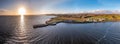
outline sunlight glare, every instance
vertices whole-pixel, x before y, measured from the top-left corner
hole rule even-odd
[[[18,14],[23,15],[27,14],[26,13],[26,9],[23,7],[21,7],[20,9],[19,7]]]

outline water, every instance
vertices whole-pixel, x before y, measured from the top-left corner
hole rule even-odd
[[[120,22],[114,22],[98,23],[91,23],[77,24],[61,23],[60,23],[55,26],[49,26],[41,28],[37,28],[35,29],[34,30],[33,25],[39,24],[43,24],[46,21],[53,17],[54,16],[0,16],[0,43],[3,44],[120,44]]]

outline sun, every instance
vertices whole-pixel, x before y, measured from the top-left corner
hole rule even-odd
[[[26,13],[26,9],[23,7],[22,7],[18,9],[18,14],[21,15],[25,15]]]

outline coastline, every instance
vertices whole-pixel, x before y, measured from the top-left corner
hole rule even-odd
[[[45,24],[42,24],[34,25],[33,28],[39,28],[49,26],[53,26],[59,23],[80,23],[78,24],[83,23],[96,23],[109,22],[119,22],[120,20],[120,15],[74,15],[76,16],[70,15],[61,15],[56,17],[49,19],[51,20],[46,21]]]

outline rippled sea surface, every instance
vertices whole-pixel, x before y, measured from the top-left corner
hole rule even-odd
[[[71,23],[73,24],[67,23],[60,23],[54,26],[50,26],[39,28],[34,29],[33,26],[34,25],[40,24],[44,24],[45,22],[46,21],[53,17],[54,16],[0,16],[0,43],[3,44],[120,44],[120,22],[113,22],[97,23],[89,23],[75,24]]]

